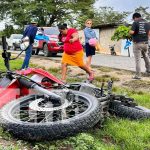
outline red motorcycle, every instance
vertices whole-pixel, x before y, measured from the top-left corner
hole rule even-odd
[[[74,91],[70,89],[77,88],[77,84],[73,84],[68,86],[63,84],[64,83],[49,73],[41,69],[36,68],[32,68],[21,71],[10,71],[9,60],[17,59],[17,57],[12,59],[10,53],[6,51],[5,38],[3,38],[3,46],[4,52],[2,53],[7,71],[8,72],[1,72],[0,89],[0,109],[1,107],[0,116],[0,123],[4,129],[8,131],[16,137],[20,139],[27,140],[48,140],[57,139],[72,135],[81,132],[90,128],[96,124],[101,118],[101,108],[100,104],[96,98],[89,95],[85,93],[78,91]],[[106,99],[104,96],[102,99]]]
[[[107,88],[104,88],[103,82],[101,88],[98,88],[93,85],[89,83],[77,83],[65,85],[58,79],[54,76],[47,72],[41,69],[31,68],[26,70],[14,72],[10,70],[9,64],[9,60],[12,60],[10,53],[6,51],[5,42],[5,38],[3,38],[3,46],[4,52],[2,53],[7,71],[5,72],[1,72],[0,87],[0,123],[3,128],[8,131],[16,137],[20,139],[27,140],[39,141],[44,140],[51,140],[64,138],[78,133],[87,130],[95,125],[99,122],[103,120],[108,111],[121,117],[126,117],[132,119],[137,119],[150,118],[150,110],[145,108],[141,107],[134,103],[133,99],[125,97],[126,96],[112,94],[111,90],[112,88],[112,81],[108,82]]]

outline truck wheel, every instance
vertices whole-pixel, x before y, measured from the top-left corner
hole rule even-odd
[[[48,57],[51,56],[51,53],[48,49],[47,43],[46,45],[45,43],[43,48],[44,54],[44,56]]]
[[[76,91],[72,91],[74,95],[73,97],[71,96],[70,98],[73,98],[72,102],[68,104],[69,100],[62,98],[63,104],[59,102],[53,98],[45,98],[44,95],[29,95],[16,100],[14,100],[4,106],[0,112],[0,121],[2,126],[8,131],[16,137],[20,139],[33,141],[50,140],[59,139],[67,137],[89,129],[99,122],[102,118],[102,112],[101,105],[98,100],[94,97],[84,93]],[[64,94],[63,90],[55,90],[56,94]]]
[[[58,54],[56,53],[52,53],[52,56],[56,56]]]
[[[38,55],[40,50],[41,49],[37,48],[35,54],[36,55]]]
[[[9,50],[10,49],[10,45],[9,47],[7,42],[6,45],[6,49]]]
[[[15,44],[13,42],[12,49],[12,50],[16,50]]]
[[[32,49],[32,55],[35,55],[35,50]]]

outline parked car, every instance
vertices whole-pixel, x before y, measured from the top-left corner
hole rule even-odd
[[[58,52],[59,53],[62,53],[63,51],[63,43],[59,41],[58,34],[59,36],[59,31],[57,27],[41,27],[43,28],[42,32],[40,28],[38,30],[33,46],[33,54],[35,53],[37,56],[40,50],[41,52],[41,49],[44,53],[44,56],[48,57],[51,56],[56,56]]]
[[[11,34],[10,38],[6,38],[7,48],[8,49],[12,48],[13,50],[17,50],[15,49],[20,48],[20,43],[23,36],[22,34]]]

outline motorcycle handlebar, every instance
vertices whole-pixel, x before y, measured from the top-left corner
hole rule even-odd
[[[62,98],[58,95],[54,93],[39,86],[35,83],[31,81],[27,81],[29,80],[23,78],[19,78],[18,80],[21,85],[27,87],[25,88],[30,88],[31,90],[31,88],[36,90],[37,91],[41,93],[46,94],[57,99],[58,99]]]

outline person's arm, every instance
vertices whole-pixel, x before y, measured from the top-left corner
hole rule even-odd
[[[150,47],[150,31],[149,29],[148,36],[148,43]]]
[[[137,26],[136,22],[133,22],[131,29],[129,32],[129,34],[133,35],[134,34],[135,34],[136,29],[137,31]]]
[[[72,35],[72,39],[69,40],[70,43],[72,43],[78,40],[79,38],[79,37],[78,33],[73,33]]]
[[[96,34],[94,30],[93,29],[94,35],[94,37],[92,37],[98,39],[96,36]]]
[[[135,32],[136,31],[131,30],[130,29],[129,34],[133,35]]]

